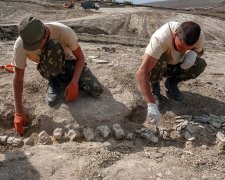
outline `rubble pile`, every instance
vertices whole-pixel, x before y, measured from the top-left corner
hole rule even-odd
[[[211,114],[207,115],[197,116],[184,115],[175,117],[176,123],[178,123],[174,128],[175,130],[181,132],[179,133],[183,134],[184,138],[189,141],[193,141],[197,138],[194,136],[202,133],[205,129],[209,127],[213,131],[217,131],[216,137],[220,142],[225,143],[225,132],[224,134],[225,128],[225,116],[218,116]]]

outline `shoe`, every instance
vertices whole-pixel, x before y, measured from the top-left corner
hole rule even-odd
[[[153,83],[151,84],[152,92],[154,97],[159,110],[163,109],[162,108],[162,102],[163,98],[160,92],[160,84],[158,83]]]
[[[174,100],[178,101],[182,101],[183,99],[183,97],[178,87],[178,84],[179,82],[171,78],[167,78],[167,80],[165,82],[165,86],[167,89],[167,96],[174,99]]]
[[[53,106],[57,104],[59,102],[60,92],[60,83],[58,79],[59,78],[53,78],[55,79],[50,79],[49,82],[48,87],[46,100],[49,106]]]

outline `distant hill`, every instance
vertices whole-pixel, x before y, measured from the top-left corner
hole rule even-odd
[[[220,5],[224,5],[225,3],[225,1],[223,0],[166,0],[168,1],[155,2],[149,3],[145,3],[145,5],[147,5],[159,7],[176,8],[189,8],[206,7],[214,7]]]

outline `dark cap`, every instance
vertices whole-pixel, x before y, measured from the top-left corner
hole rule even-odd
[[[45,33],[45,26],[41,21],[34,17],[25,17],[21,22],[19,26],[19,34],[23,41],[23,45],[24,49],[28,50],[29,51],[37,50],[41,43]]]

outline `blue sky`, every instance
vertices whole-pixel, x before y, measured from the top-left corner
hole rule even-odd
[[[129,0],[127,1],[131,1],[135,4],[148,3],[149,2],[160,1],[158,0]],[[119,2],[123,2],[123,0],[116,0]]]

